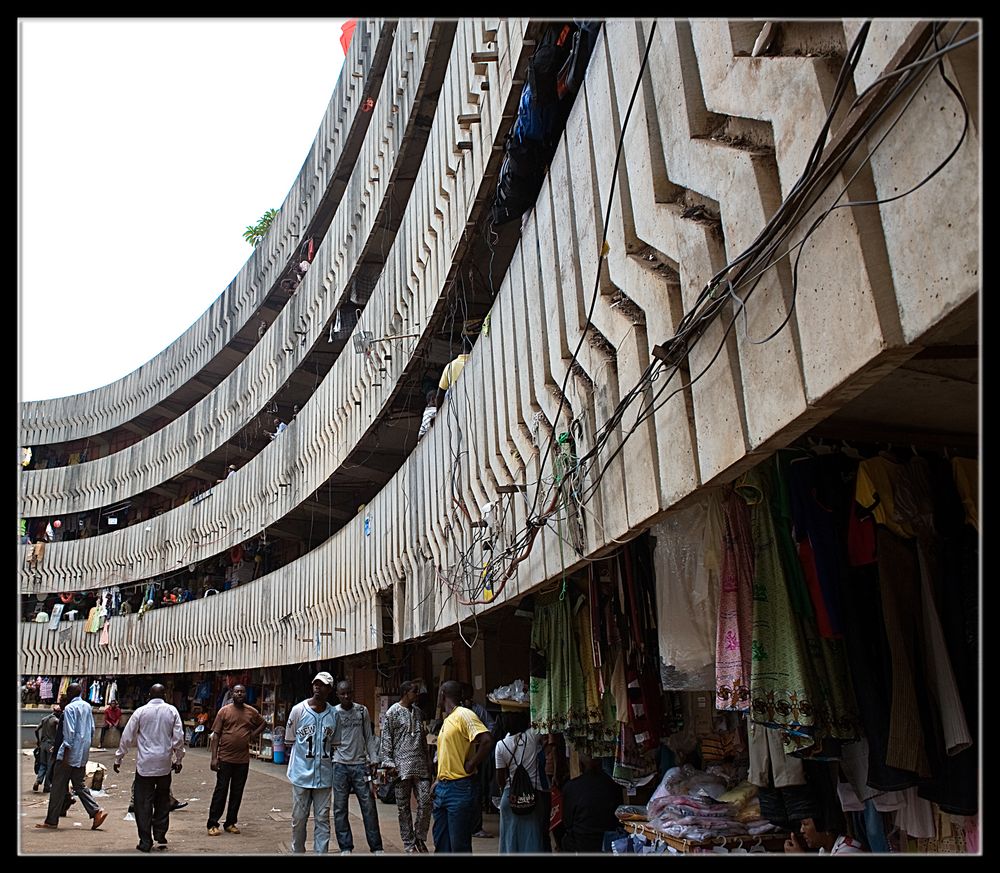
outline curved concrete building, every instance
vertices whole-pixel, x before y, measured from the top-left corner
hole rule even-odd
[[[84,621],[20,624],[20,673],[158,677],[278,669],[309,663],[357,665],[355,684],[371,710],[387,663],[426,676],[442,661],[406,661],[443,644],[468,652],[477,690],[505,680],[505,646],[527,647],[527,631],[502,630],[517,605],[650,530],[666,550],[670,517],[790,446],[826,442],[977,453],[979,440],[980,163],[979,48],[974,25],[936,35],[960,44],[927,63],[935,27],[925,21],[874,21],[854,67],[843,71],[863,25],[856,21],[776,21],[768,43],[759,20],[610,20],[603,22],[534,203],[518,221],[495,224],[491,210],[530,60],[547,22],[522,19],[360,21],[326,115],[275,223],[234,281],[185,334],[140,369],[94,392],[20,405],[20,442],[48,461],[19,472],[19,511],[31,533],[59,517],[67,534],[43,545],[22,542],[18,580],[25,612],[35,603],[86,603],[86,591],[144,602],[182,584],[200,592],[190,603],[111,614],[97,628]],[[443,369],[460,354],[469,355],[425,436],[417,431]],[[293,294],[282,288],[310,238],[313,259]],[[657,565],[656,594],[670,600],[671,577]],[[272,439],[275,417],[289,426]]]

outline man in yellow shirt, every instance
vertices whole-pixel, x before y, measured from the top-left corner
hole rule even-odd
[[[475,794],[474,781],[478,766],[491,751],[493,740],[487,728],[474,712],[460,705],[462,697],[462,685],[456,681],[450,680],[443,683],[440,690],[441,703],[445,717],[437,739],[437,777],[431,788],[433,803],[433,838],[436,852],[472,852],[472,817]]]

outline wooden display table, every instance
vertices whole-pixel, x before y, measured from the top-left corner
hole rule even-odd
[[[771,832],[759,835],[748,834],[723,836],[703,841],[697,841],[677,837],[658,831],[647,822],[626,820],[620,822],[623,828],[630,833],[642,834],[652,841],[660,841],[682,853],[697,851],[709,851],[715,846],[723,847],[730,851],[741,847],[748,851],[759,843],[768,852],[784,853],[784,843],[788,836],[786,832]]]

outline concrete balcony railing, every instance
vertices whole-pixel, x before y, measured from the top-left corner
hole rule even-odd
[[[305,500],[341,466],[345,459],[381,412],[387,394],[374,389],[358,406],[354,402],[372,381],[373,364],[350,353],[341,356],[295,419],[294,424],[239,471],[216,486],[209,494],[145,522],[99,537],[49,544],[37,577],[21,572],[22,591],[52,591],[110,585],[150,578],[223,551],[276,522]],[[511,55],[516,62],[522,50],[523,22],[503,26],[495,37],[503,49],[494,84],[480,104],[481,130],[473,150],[458,149],[456,115],[463,110],[477,75],[469,62],[469,35],[458,30],[425,152],[399,230],[368,305],[382,313],[406,305],[411,311],[430,312],[440,301],[442,286],[466,227],[466,217],[476,201],[487,195],[483,174],[487,157],[505,132],[502,110],[512,89]],[[288,373],[282,368],[283,356],[273,355],[272,370],[244,366],[206,400],[205,406],[238,414],[241,407],[220,392],[229,381],[256,392],[255,379],[263,380],[271,393]],[[296,297],[320,301],[327,281],[317,263],[327,258],[325,240]],[[385,378],[387,389],[406,367],[401,355]],[[297,317],[295,307],[285,307],[291,325]],[[256,404],[255,411],[269,395],[263,389]],[[328,303],[321,325],[334,312]],[[244,365],[254,361],[255,349]],[[428,319],[414,316],[424,326]]]
[[[615,427],[615,408],[632,390],[713,274],[752,243],[800,176],[807,152],[823,126],[839,65],[819,55],[749,56],[746,22],[658,20],[644,76],[638,77],[650,29],[646,21],[608,21],[533,212],[525,217],[520,243],[498,289],[489,324],[431,430],[363,513],[307,555],[268,576],[209,600],[112,621],[107,648],[75,625],[53,633],[40,624],[21,627],[24,672],[61,672],[83,661],[119,673],[242,668],[329,658],[375,648],[382,638],[380,598],[393,598],[395,639],[410,639],[447,627],[481,609],[485,537],[509,578],[490,605],[504,603],[616,545],[704,486],[728,480],[814,425],[915,351],[926,334],[977,297],[979,137],[975,122],[950,164],[907,198],[877,206],[850,205],[831,213],[804,247],[793,309],[790,270],[768,272],[749,300],[726,311],[684,355],[683,369],[659,396],[662,381],[649,384]],[[234,543],[220,525],[259,530],[265,499],[277,519],[328,475],[381,408],[369,363],[342,357],[309,403],[317,407],[249,467],[254,481],[219,487],[213,522],[197,532]],[[364,317],[374,325],[414,322],[433,308],[470,200],[478,195],[476,160],[452,156],[439,111],[409,209],[427,218],[396,238],[409,255],[390,259]],[[946,85],[933,75],[896,125],[889,115],[865,134],[863,155],[885,134],[888,151],[852,181],[854,202],[910,190],[947,156],[962,134],[962,114]],[[854,82],[858,92],[877,78],[920,25],[895,21],[875,24]],[[597,461],[555,503],[550,437],[570,432],[576,457],[595,449]],[[972,106],[979,105],[975,64],[958,54],[942,61]],[[847,181],[846,177],[802,219],[788,241],[794,245]],[[557,506],[527,551],[517,541],[537,512]],[[458,36],[441,100],[464,73]],[[624,137],[617,177],[611,175],[636,80],[640,85]],[[823,23],[828,32],[848,45],[856,27]],[[483,147],[489,141],[490,110],[483,109]],[[197,553],[196,537],[187,534],[182,550]],[[768,342],[759,342],[787,319],[787,327]],[[609,441],[601,447],[596,435],[609,424]],[[575,360],[570,358],[586,325],[586,338]],[[502,45],[516,46],[507,23]],[[611,199],[605,251],[603,220]]]
[[[454,26],[401,21],[372,112],[374,116],[352,169],[340,205],[303,282],[259,342],[229,376],[198,404],[148,438],[108,457],[73,466],[21,472],[21,515],[32,517],[87,510],[120,502],[180,475],[229,440],[251,421],[300,365],[315,344],[325,342],[325,328],[340,305],[352,310],[353,278],[367,249],[385,243],[377,223],[383,203],[409,189],[397,179],[398,163],[414,123],[424,113],[433,112],[433,102],[422,106],[427,76],[437,52],[449,50],[450,40],[442,48],[437,30]]]
[[[381,78],[392,42],[396,23],[375,19],[359,21],[333,94],[311,148],[264,241],[255,250],[237,276],[208,309],[181,337],[144,365],[113,383],[85,393],[21,404],[21,440],[23,445],[50,444],[93,436],[123,424],[160,403],[214,359],[254,315],[299,249],[301,233],[308,227],[328,190],[357,160],[359,135],[371,118],[361,109],[367,92]]]

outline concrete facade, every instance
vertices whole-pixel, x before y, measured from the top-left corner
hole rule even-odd
[[[894,127],[894,111],[865,134],[856,158],[832,175],[828,191],[795,224],[783,248],[796,245],[822,211],[840,202],[803,245],[795,276],[789,258],[767,271],[744,302],[728,302],[657,400],[665,377],[646,388],[576,484],[594,497],[579,509],[571,502],[537,530],[531,551],[512,550],[501,568],[510,578],[492,602],[478,606],[483,530],[501,554],[549,499],[554,437],[571,432],[577,457],[586,453],[715,273],[750,246],[795,186],[829,109],[843,56],[859,28],[856,22],[797,22],[786,27],[779,55],[750,57],[759,22],[657,20],[644,73],[638,79],[651,21],[606,21],[534,209],[525,215],[509,267],[495,282],[489,323],[432,428],[360,514],[307,554],[271,574],[218,596],[172,609],[111,619],[108,647],[77,623],[21,626],[21,672],[150,673],[247,668],[330,658],[375,649],[383,635],[380,595],[392,598],[395,641],[421,637],[524,594],[644,529],[703,487],[725,482],[814,426],[922,350],[954,313],[977,307],[980,231],[977,42],[941,61],[974,113],[963,144],[940,174],[908,197],[878,206],[859,204],[910,190],[949,154],[962,132],[962,108],[936,71],[895,106],[916,95]],[[112,534],[49,545],[37,575],[18,573],[22,593],[137,582],[222,552],[279,522],[369,443],[403,385],[422,366],[418,350],[447,313],[463,259],[486,230],[478,221],[493,195],[498,154],[508,133],[535,31],[530,20],[465,19],[448,32],[433,21],[366,22],[367,55],[356,36],[347,60],[365,70],[380,56],[384,70],[372,117],[312,269],[260,343],[213,392],[171,424],[124,451],[85,465],[21,473],[20,514],[37,517],[111,504],[173,477],[228,439],[297,370],[301,353],[282,351],[293,325],[305,324],[306,349],[321,339],[338,306],[352,306],[352,281],[371,242],[416,118],[426,116],[431,126],[399,225],[354,332],[421,335],[356,356],[349,342],[289,429],[206,499]],[[255,310],[252,294],[231,307],[232,288],[159,359],[156,378],[140,371],[87,395],[22,405],[22,445],[54,442],[122,422],[194,373]],[[927,25],[897,21],[874,24],[852,86],[862,92]],[[317,139],[355,123],[361,110],[343,75]],[[335,148],[308,158],[303,173],[332,185]],[[436,52],[450,52],[439,94],[419,89]],[[233,284],[267,291],[261,250]],[[270,261],[292,255],[283,217]],[[674,395],[639,422],[639,411]],[[860,160],[884,136],[870,161]]]

